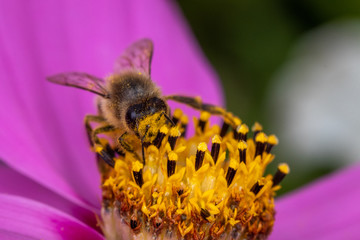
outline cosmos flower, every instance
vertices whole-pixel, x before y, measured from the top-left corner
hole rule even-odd
[[[89,93],[53,86],[44,80],[46,75],[67,70],[79,70],[101,76],[111,73],[112,63],[122,49],[132,41],[145,36],[155,40],[155,54],[152,75],[154,79],[163,89],[164,94],[175,93],[185,93],[189,95],[200,95],[205,101],[221,105],[220,87],[216,81],[213,73],[189,36],[181,16],[171,3],[163,1],[149,3],[132,1],[127,2],[97,3],[83,5],[78,2],[35,2],[31,4],[22,2],[2,2],[0,8],[2,41],[0,58],[1,62],[0,74],[1,78],[0,101],[2,112],[0,123],[2,127],[0,134],[0,157],[4,163],[0,168],[0,235],[1,239],[22,239],[26,238],[45,239],[103,239],[94,214],[99,215],[101,198],[99,183],[100,176],[97,170],[94,157],[84,140],[85,132],[82,120],[85,115],[94,111],[93,96]],[[285,213],[292,212],[292,216],[298,216],[296,211],[298,200],[302,204],[314,196],[318,202],[322,202],[334,196],[341,195],[334,204],[344,207],[337,214],[341,216],[340,220],[335,218],[331,226],[350,221],[355,223],[358,215],[356,211],[351,215],[345,204],[352,203],[349,199],[353,196],[358,196],[358,192],[348,188],[357,180],[358,169],[353,169],[323,183],[283,200],[279,206],[278,222],[275,226],[274,236],[279,240],[283,236],[301,236],[303,229],[317,226],[320,221],[328,216],[331,205],[324,208],[316,219],[310,218],[306,214],[314,214],[320,209],[309,206],[301,211],[305,225],[282,228],[291,225],[290,217]],[[354,225],[346,224],[347,236],[354,236]],[[312,235],[322,237],[321,233],[314,227]],[[341,187],[334,189],[338,181]],[[134,10],[130,15],[128,9]]]

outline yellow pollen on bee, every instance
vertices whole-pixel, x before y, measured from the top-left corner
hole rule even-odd
[[[167,126],[163,125],[165,126],[163,126],[160,128],[160,132],[166,135],[168,133],[169,129],[168,130]]]
[[[95,152],[100,153],[103,149],[103,147],[102,146],[98,146],[98,144],[95,148]]]

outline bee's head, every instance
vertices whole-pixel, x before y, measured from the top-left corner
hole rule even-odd
[[[160,116],[164,114],[168,115],[169,107],[163,99],[157,97],[153,97],[145,101],[132,105],[127,109],[125,117],[127,126],[134,131],[134,132],[138,137],[146,135],[151,138],[152,138],[156,135],[158,130],[162,125],[166,124],[166,119]]]

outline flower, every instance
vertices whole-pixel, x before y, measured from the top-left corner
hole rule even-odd
[[[271,231],[274,221],[274,192],[279,189],[278,185],[289,172],[288,164],[280,164],[274,178],[270,175],[263,177],[266,167],[275,158],[271,151],[272,147],[277,144],[277,139],[274,135],[266,136],[260,124],[256,123],[252,129],[254,131],[253,138],[248,138],[249,128],[236,117],[229,113],[224,113],[225,122],[221,128],[217,125],[209,123],[210,113],[219,107],[208,107],[209,112],[201,112],[199,119],[195,118],[195,134],[187,132],[188,117],[178,108],[174,112],[172,126],[166,122],[152,121],[151,130],[158,129],[154,137],[145,136],[142,144],[138,138],[130,140],[131,150],[122,151],[116,154],[114,150],[118,149],[116,142],[111,141],[113,133],[106,133],[100,138],[94,138],[99,159],[99,165],[102,181],[103,198],[101,215],[102,219],[101,225],[107,240],[118,239],[210,239],[226,238],[241,239],[265,239]],[[159,119],[159,113],[143,116],[138,122],[138,131],[151,119]],[[211,152],[206,146],[211,141]],[[227,132],[230,127],[234,131]]]
[[[73,1],[49,2],[34,2],[31,6],[23,2],[12,1],[7,3],[2,2],[0,10],[2,43],[0,47],[1,64],[0,73],[1,78],[0,99],[2,114],[0,121],[2,128],[0,132],[0,157],[6,165],[0,165],[0,204],[7,207],[0,208],[0,238],[5,239],[41,238],[46,239],[102,239],[96,224],[95,213],[99,214],[100,204],[100,192],[98,186],[99,175],[96,170],[95,161],[84,140],[85,131],[81,122],[85,114],[93,111],[93,107],[88,103],[92,101],[93,95],[87,93],[54,86],[44,81],[46,75],[56,72],[71,70],[80,70],[101,76],[111,71],[109,67],[120,51],[133,40],[146,36],[154,39],[157,48],[153,68],[153,78],[162,86],[165,94],[171,93],[172,89],[192,95],[201,95],[205,101],[220,104],[219,86],[204,59],[192,44],[179,14],[171,3],[163,1],[149,3],[132,1],[124,2],[89,3],[85,4]],[[340,180],[342,186],[335,189],[350,194],[358,192],[343,186],[351,187],[357,179],[356,168],[350,178],[344,174],[319,187],[331,190],[336,197],[333,186]],[[342,221],[356,220],[347,208],[344,208]],[[336,203],[340,206],[348,206],[349,200],[340,198]],[[302,229],[291,228],[293,236],[300,236]],[[128,9],[136,9],[136,15],[128,14]],[[292,196],[281,204],[292,203]],[[292,210],[282,209],[280,204],[279,213]],[[318,226],[320,217],[312,224]],[[328,216],[328,212],[322,212],[324,218]],[[350,237],[356,234],[355,230],[350,232]],[[167,62],[166,67],[162,67],[163,62]],[[207,199],[202,194],[199,199]],[[294,198],[301,199],[302,194]],[[314,213],[318,209],[310,209]]]
[[[270,236],[269,240],[280,240],[291,239],[295,240],[310,239],[325,240],[358,239],[359,234],[358,224],[360,220],[360,209],[358,205],[360,197],[360,189],[352,185],[360,180],[360,165],[355,165],[347,168],[316,181],[316,182],[276,201],[276,221],[273,232]]]
[[[205,58],[200,52],[192,38],[181,14],[171,2],[162,0],[149,2],[131,1],[112,1],[101,3],[95,1],[86,3],[70,1],[52,2],[36,2],[29,4],[19,1],[14,1],[1,3],[1,26],[0,30],[2,36],[0,77],[1,75],[0,100],[1,108],[3,113],[0,120],[1,126],[7,131],[0,131],[0,157],[7,165],[21,174],[14,181],[6,180],[5,190],[15,193],[52,205],[72,215],[91,226],[95,226],[94,212],[99,212],[101,195],[98,182],[99,176],[93,154],[88,149],[87,142],[83,140],[85,130],[82,122],[85,114],[94,112],[93,101],[94,95],[85,92],[75,91],[53,85],[45,80],[46,76],[57,72],[76,70],[87,72],[100,76],[104,76],[111,72],[111,67],[120,52],[133,41],[145,37],[151,38],[156,46],[152,67],[152,78],[162,88],[164,94],[185,92],[191,95],[201,95],[205,101],[217,104],[222,104],[221,87]],[[25,187],[30,179],[34,180],[32,185]],[[3,174],[9,177],[17,174]],[[37,194],[38,187],[41,194]]]
[[[8,24],[1,25],[2,36],[1,51],[2,66],[0,70],[1,81],[0,96],[2,111],[8,113],[1,116],[1,127],[8,130],[0,132],[1,145],[0,156],[8,165],[68,199],[79,204],[85,204],[93,209],[98,209],[99,203],[100,189],[93,187],[98,185],[99,174],[94,161],[89,161],[84,167],[84,159],[94,159],[93,155],[88,149],[87,141],[83,141],[84,130],[83,121],[85,114],[94,112],[94,95],[83,91],[75,91],[57,86],[46,81],[46,76],[63,71],[82,71],[103,77],[112,72],[113,63],[126,46],[139,38],[148,37],[154,41],[155,49],[152,67],[152,78],[163,90],[163,94],[178,93],[186,93],[190,95],[201,95],[205,101],[221,105],[220,86],[213,72],[191,37],[181,15],[171,2],[160,0],[155,2],[132,1],[99,3],[95,1],[86,4],[72,1],[32,3],[28,6],[21,1],[2,2],[1,13],[1,21]],[[87,171],[78,171],[85,168]]]

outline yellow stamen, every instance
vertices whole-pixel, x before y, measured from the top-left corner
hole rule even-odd
[[[110,215],[115,219],[114,223],[124,222],[129,224],[129,234],[135,238],[142,238],[138,236],[164,237],[169,228],[174,238],[192,239],[201,238],[206,234],[214,239],[222,238],[226,239],[231,238],[235,228],[241,228],[241,239],[246,239],[250,236],[255,239],[269,234],[275,221],[274,199],[275,191],[280,188],[279,184],[290,171],[288,164],[280,164],[276,173],[272,176],[264,176],[267,165],[273,161],[274,155],[270,153],[271,148],[279,143],[275,135],[266,136],[261,125],[256,122],[253,127],[254,138],[246,139],[250,128],[238,118],[229,113],[224,120],[223,128],[211,124],[209,120],[211,114],[203,111],[195,121],[196,133],[188,138],[184,137],[189,118],[180,110],[175,110],[172,119],[177,119],[177,125],[170,128],[169,123],[164,120],[158,123],[154,120],[154,116],[145,118],[147,124],[156,124],[150,131],[153,135],[153,140],[144,150],[145,161],[141,158],[142,146],[139,142],[132,145],[132,151],[113,159],[114,168],[109,167],[102,171],[103,211],[103,219],[109,211],[104,209],[112,209],[116,214]],[[111,144],[111,140],[104,141],[100,139],[101,144],[95,147],[95,151],[99,153],[104,151],[106,144]],[[227,135],[229,127],[237,129]],[[140,129],[144,128],[145,124],[141,122]],[[211,144],[211,151],[208,150],[208,144]]]

